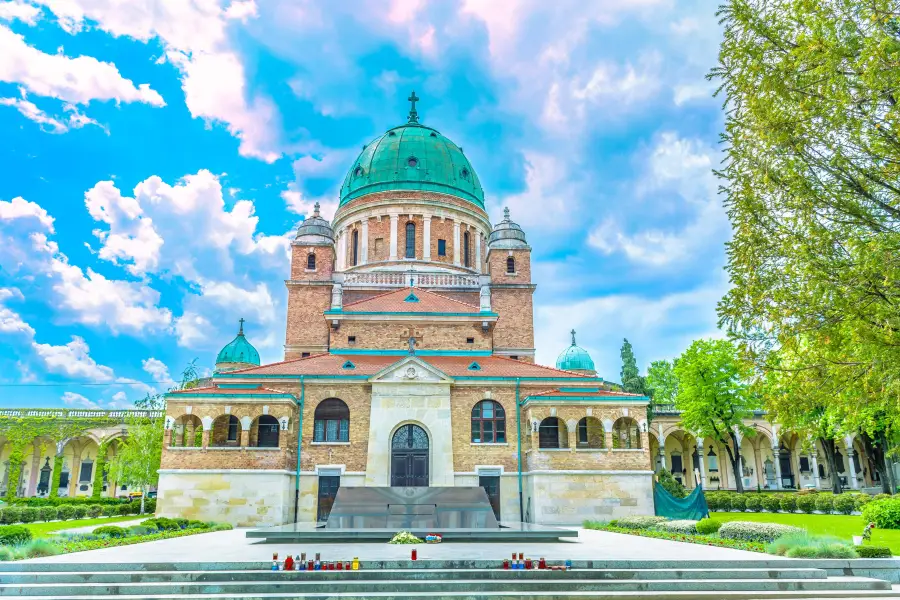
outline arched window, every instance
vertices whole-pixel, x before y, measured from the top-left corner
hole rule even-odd
[[[605,445],[605,432],[602,425],[599,420],[593,417],[584,417],[577,423],[577,448],[603,448]]]
[[[279,423],[277,419],[270,415],[263,415],[258,418],[256,442],[256,447],[278,447],[279,443]]]
[[[513,274],[516,272],[515,265],[515,259],[511,256],[507,258],[506,265],[506,272],[509,274]]]
[[[356,266],[358,263],[358,250],[359,234],[358,230],[354,230],[352,236],[352,266]]]
[[[415,237],[416,231],[415,223],[411,221],[406,223],[406,247],[405,258],[415,258]]]
[[[613,449],[641,449],[641,444],[640,434],[637,422],[633,419],[629,417],[622,417],[615,422],[613,428]]]
[[[310,270],[315,270],[316,268],[316,258],[315,254],[311,253],[310,253],[307,258],[307,269]]]
[[[472,443],[506,443],[505,426],[505,411],[500,404],[492,400],[484,400],[477,403],[472,410],[472,424],[471,439]]]
[[[314,415],[314,442],[349,442],[349,408],[341,399],[331,398],[323,401],[316,407]]]
[[[238,419],[235,415],[230,415],[228,422],[227,436],[226,440],[229,442],[235,442],[239,440],[240,424]]]
[[[547,449],[568,448],[568,435],[566,426],[564,422],[556,417],[547,417],[539,424],[539,447]]]
[[[470,245],[470,236],[469,232],[464,232],[463,239],[463,246],[464,266],[469,267],[470,265],[470,253],[469,249]]]

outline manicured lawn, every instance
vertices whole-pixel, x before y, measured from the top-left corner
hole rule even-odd
[[[145,518],[152,518],[153,515],[148,515],[143,516],[139,515],[134,515],[111,517],[62,521],[55,521],[24,524],[24,526],[31,530],[33,537],[44,537],[57,531],[89,526],[113,524]]]
[[[743,512],[713,512],[711,517],[722,522],[729,521],[747,521],[776,523],[796,526],[804,528],[811,534],[820,535],[830,535],[835,537],[852,541],[852,536],[861,535],[866,522],[859,515],[832,515],[773,513],[761,512],[757,513]],[[900,555],[900,530],[883,530],[875,529],[869,544],[877,546],[888,546],[895,555]]]

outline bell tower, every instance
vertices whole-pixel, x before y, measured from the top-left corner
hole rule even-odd
[[[489,238],[487,261],[490,280],[492,310],[500,315],[493,333],[493,353],[497,355],[533,362],[535,354],[534,338],[533,294],[536,287],[531,280],[531,247],[527,244],[524,232],[519,225],[511,221],[509,209],[505,207],[503,220],[493,228]]]

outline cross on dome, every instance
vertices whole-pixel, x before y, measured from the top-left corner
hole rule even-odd
[[[415,103],[421,99],[415,95],[417,94],[413,90],[411,94],[407,100],[411,102],[411,106],[408,118],[408,123],[418,123],[418,115],[416,109]]]
[[[505,207],[504,210],[504,221],[510,221],[510,211],[508,207]]]
[[[243,329],[243,325],[245,321],[245,319],[244,318],[240,318],[239,321],[240,325],[239,330],[239,334],[237,335],[244,335]]]
[[[576,346],[576,337],[575,339],[576,332],[573,328],[570,333],[571,333],[572,339],[572,346]]]
[[[314,211],[313,216],[316,217],[320,217],[320,204],[317,200],[314,205]]]

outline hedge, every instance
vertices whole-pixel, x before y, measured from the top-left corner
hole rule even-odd
[[[0,526],[0,545],[19,545],[29,542],[32,538],[32,532],[26,527],[19,525],[7,525],[5,526]]]
[[[890,548],[877,546],[868,546],[864,545],[855,547],[856,552],[860,558],[891,558],[894,557]]]
[[[831,493],[819,493],[816,497],[816,509],[820,512],[827,514],[830,514],[834,508],[834,495]]]
[[[851,494],[840,494],[840,495],[833,497],[833,510],[841,514],[850,515],[855,509],[856,511],[857,503],[856,498]]]
[[[855,511],[859,511],[874,499],[892,498],[884,493],[874,497],[858,492],[850,491],[837,495],[824,491],[802,490],[797,492],[749,492],[741,493],[726,491],[710,491],[705,493],[709,511],[746,511],[755,512],[761,510],[771,512],[787,512],[792,513],[798,511],[811,514],[817,511],[826,514],[836,513],[843,514],[850,514]]]
[[[119,504],[126,501],[121,498],[112,498],[106,497],[94,498],[86,497],[16,497],[10,503],[17,506],[58,506],[68,504],[99,504],[103,505],[108,504]]]
[[[723,524],[720,528],[718,532],[719,537],[724,538],[764,543],[771,542],[782,535],[793,534],[800,534],[805,533],[804,529],[785,525],[770,523],[731,521]]]
[[[590,529],[642,536],[652,538],[730,548],[759,552],[765,552],[765,545],[758,542],[729,539],[719,537],[702,535],[693,535],[659,531],[652,529],[638,529],[617,527],[609,524],[588,521],[583,524],[585,528]]]
[[[667,521],[666,517],[654,516],[630,516],[621,518],[615,521],[615,526],[619,528],[630,529],[649,529]]]
[[[125,528],[111,525],[106,526],[102,526],[95,529],[91,532],[96,535],[104,535],[113,538],[119,538],[126,537],[128,533]]]
[[[659,531],[664,531],[673,533],[690,534],[694,535],[698,534],[697,521],[689,520],[674,520],[656,524],[655,529]]]

